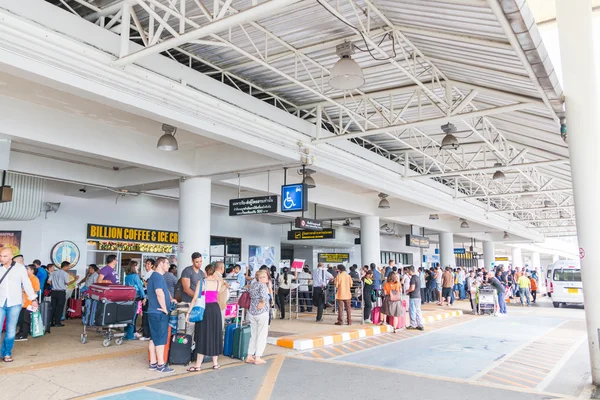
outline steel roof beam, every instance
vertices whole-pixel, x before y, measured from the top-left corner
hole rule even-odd
[[[487,173],[494,172],[498,170],[505,170],[514,169],[519,170],[523,168],[529,168],[538,166],[560,164],[568,163],[570,159],[561,159],[559,160],[553,160],[543,161],[509,165],[509,166],[490,167],[475,169],[470,169],[459,171],[453,171],[441,173],[437,173],[417,176],[410,176],[405,178],[408,179],[438,178],[442,177],[451,177],[458,176],[464,174],[483,173]]]
[[[550,189],[546,190],[530,191],[515,192],[492,194],[482,195],[462,196],[457,197],[459,198],[489,198],[510,196],[531,195],[539,195],[553,193],[572,192],[572,188],[563,188],[561,189]],[[494,171],[499,170],[495,167],[493,167]],[[512,165],[505,168],[509,170]],[[518,167],[520,164],[512,164]]]
[[[527,208],[515,209],[491,210],[487,212],[494,213],[506,212],[509,213],[519,212],[542,211],[548,211],[557,210],[570,209],[574,208],[574,205],[564,205],[560,206],[542,207]]]
[[[115,61],[115,65],[123,66],[134,62],[149,55],[159,53],[181,45],[228,29],[237,25],[254,21],[261,18],[266,18],[281,12],[283,8],[298,2],[302,0],[270,0],[248,9],[221,19],[167,40],[161,42],[121,58]]]
[[[515,222],[532,223],[554,222],[557,221],[568,221],[573,220],[575,219],[574,215],[573,217],[557,218],[538,219],[526,220],[514,220]]]
[[[363,132],[357,132],[317,139],[313,140],[314,143],[321,143],[372,135],[411,128],[415,128],[423,126],[427,126],[462,120],[468,118],[475,118],[502,113],[510,112],[527,108],[532,107],[533,104],[529,103],[518,103],[513,105],[497,107],[460,114],[412,122],[374,129],[367,130]]]

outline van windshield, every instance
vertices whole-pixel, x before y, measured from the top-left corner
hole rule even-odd
[[[581,282],[581,273],[580,269],[555,269],[554,272],[553,279],[554,281],[575,282]]]

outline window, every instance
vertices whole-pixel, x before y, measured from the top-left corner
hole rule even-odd
[[[241,238],[234,238],[211,236],[210,257],[210,262],[213,263],[217,261],[224,261],[226,265],[239,263],[241,259]]]
[[[412,254],[401,253],[391,252],[381,252],[381,258],[380,262],[383,264],[388,264],[390,260],[394,260],[397,264],[408,265],[412,263]]]
[[[555,269],[553,277],[554,281],[563,282],[581,282],[581,273],[580,269]]]

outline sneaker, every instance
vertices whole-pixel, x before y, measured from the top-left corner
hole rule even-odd
[[[366,324],[373,324],[373,322],[369,319],[368,319],[363,322]]]
[[[424,327],[422,326],[420,326],[416,328],[419,329],[417,330],[424,331]]]
[[[28,339],[24,337],[20,336],[16,337],[15,336],[15,341],[27,341]]]
[[[151,339],[147,337],[140,337],[139,340],[142,341],[148,341]]]
[[[409,326],[405,328],[408,330],[415,330],[418,329],[412,326]]]
[[[143,336],[139,333],[135,332],[134,334],[134,338],[137,339],[139,339]]]
[[[157,363],[153,363],[155,364],[149,364],[149,370],[152,371],[157,370]]]
[[[166,363],[165,365],[159,366],[157,366],[156,371],[162,373],[168,374],[169,373],[173,373],[176,371],[168,366]]]

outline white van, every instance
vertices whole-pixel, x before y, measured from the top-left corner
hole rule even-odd
[[[580,265],[579,260],[560,260],[548,267],[547,276],[547,284],[548,296],[552,297],[553,307],[558,308],[562,304],[584,304]]]

